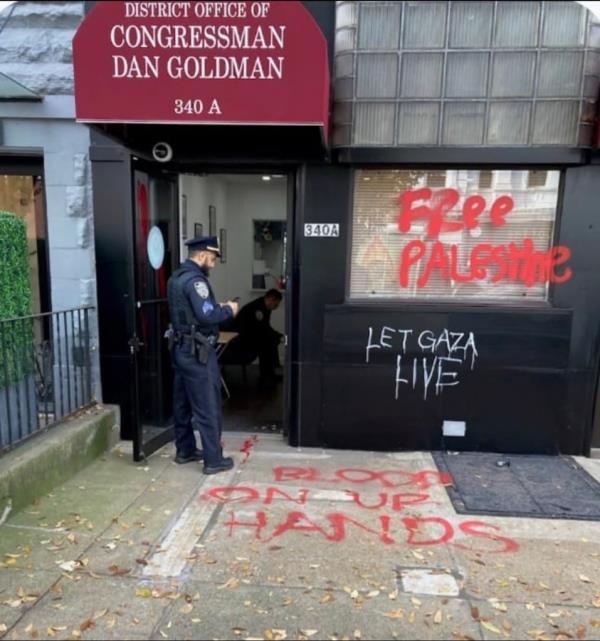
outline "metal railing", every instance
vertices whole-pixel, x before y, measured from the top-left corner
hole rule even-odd
[[[90,313],[94,307],[83,307],[61,311],[0,321],[0,453],[39,431],[54,425],[66,417],[93,403],[90,328]]]

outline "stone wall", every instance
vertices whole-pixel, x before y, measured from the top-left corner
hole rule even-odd
[[[0,142],[0,157],[13,157],[17,155],[43,156],[52,306],[53,311],[88,305],[96,306],[96,286],[91,168],[89,159],[90,133],[88,127],[75,122],[75,107],[73,91],[72,39],[83,17],[83,2],[19,2],[0,12],[0,71],[42,96],[42,102],[0,102],[0,120],[3,126],[3,138]],[[92,317],[93,376],[95,395],[100,399],[97,322],[95,313]]]

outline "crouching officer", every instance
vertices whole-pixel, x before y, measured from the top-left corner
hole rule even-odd
[[[167,333],[175,372],[174,385],[174,416],[175,420],[176,462],[183,463],[205,459],[203,473],[212,474],[231,469],[234,463],[232,458],[223,456],[221,441],[222,422],[221,417],[221,379],[215,348],[219,333],[219,326],[237,315],[238,303],[231,301],[221,304],[217,303],[208,280],[209,273],[220,254],[217,237],[201,236],[185,242],[189,249],[188,259],[172,274],[167,287],[171,327]],[[200,431],[203,452],[197,449],[193,426]]]

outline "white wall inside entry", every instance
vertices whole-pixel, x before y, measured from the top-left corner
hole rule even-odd
[[[216,215],[216,235],[220,239],[222,230],[226,230],[226,263],[218,263],[211,274],[211,284],[219,301],[240,296],[242,306],[265,293],[253,288],[252,276],[255,265],[254,221],[287,221],[287,175],[269,175],[270,180],[263,179],[263,174],[185,174],[180,176],[180,227],[182,231],[181,246],[181,259],[185,259],[187,252],[184,242],[195,235],[197,223],[201,225],[203,235],[209,235],[209,208],[214,208]],[[272,314],[271,325],[284,334],[284,305]],[[280,269],[276,268],[266,278],[266,289],[277,288],[277,279],[282,275]]]

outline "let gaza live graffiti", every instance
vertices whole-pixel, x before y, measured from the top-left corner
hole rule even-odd
[[[237,485],[214,487],[200,495],[199,500],[224,504],[228,519],[222,524],[230,537],[236,532],[247,532],[263,543],[270,543],[292,533],[315,537],[334,543],[343,543],[350,532],[360,532],[384,545],[404,544],[420,547],[448,544],[459,548],[481,553],[509,553],[518,551],[519,543],[503,534],[498,526],[479,520],[450,521],[438,515],[421,516],[415,512],[422,506],[436,504],[428,489],[452,484],[451,476],[436,470],[407,471],[398,469],[374,470],[359,468],[338,469],[328,474],[312,467],[283,467],[273,468],[274,481],[270,486]],[[353,514],[340,510],[316,513],[307,506],[309,501],[332,500],[345,501],[355,509]],[[268,510],[275,503],[292,505],[291,509],[275,517]],[[323,486],[335,488],[335,492],[323,490]],[[357,515],[356,510],[364,510],[364,516]],[[292,482],[293,486],[280,485]]]
[[[525,237],[522,241],[503,244],[479,243],[472,248],[467,262],[468,268],[462,271],[459,262],[459,247],[455,244],[447,245],[439,240],[440,233],[444,233],[478,229],[485,215],[493,227],[501,227],[507,225],[507,219],[514,207],[514,200],[508,195],[501,195],[489,205],[481,195],[470,195],[463,201],[461,220],[448,220],[446,216],[459,202],[460,194],[456,189],[448,188],[433,190],[428,187],[403,192],[399,197],[398,227],[401,233],[409,233],[414,221],[425,220],[427,227],[427,239],[435,242],[429,243],[422,240],[410,240],[402,250],[400,258],[399,279],[401,288],[409,287],[411,270],[420,267],[417,288],[424,288],[434,274],[444,279],[461,283],[487,279],[493,284],[505,281],[522,283],[529,287],[537,283],[564,283],[572,277],[572,269],[564,264],[571,258],[571,250],[565,246],[555,246],[545,251],[536,250],[533,240]]]
[[[439,396],[445,388],[460,385],[459,372],[466,367],[474,369],[478,354],[474,332],[449,331],[445,329],[438,333],[428,330],[419,331],[412,329],[402,329],[385,326],[378,327],[369,326],[365,355],[365,363],[372,363],[376,354],[396,349],[394,398],[398,400],[402,386],[407,386],[415,390],[422,388],[424,401],[432,393]]]

